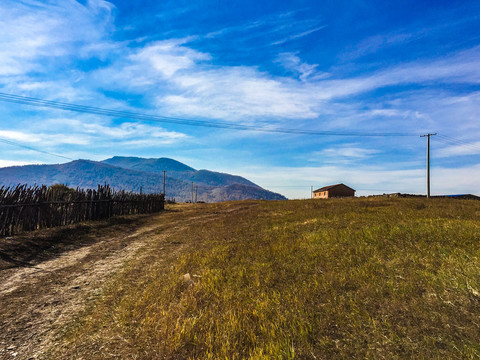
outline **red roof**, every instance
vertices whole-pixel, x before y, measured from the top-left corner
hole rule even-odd
[[[354,191],[355,191],[354,189],[349,187],[342,183],[340,184],[331,185],[320,188],[316,190],[313,191],[316,192],[320,192],[327,191],[335,187],[342,185]]]

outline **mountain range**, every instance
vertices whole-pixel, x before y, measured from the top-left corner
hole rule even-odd
[[[102,161],[78,160],[63,164],[45,165],[29,165],[0,168],[0,186],[13,186],[18,184],[39,185],[43,184],[49,186],[55,184],[63,184],[75,188],[96,188],[98,184],[106,183],[118,190],[151,193],[163,191],[163,171],[166,171],[166,197],[178,201],[192,201],[192,182],[194,186],[193,197],[199,201],[212,202],[251,199],[281,200],[286,199],[284,196],[267,190],[242,177],[208,170],[197,170],[187,165],[175,160],[167,158],[154,158],[124,157],[116,156]]]

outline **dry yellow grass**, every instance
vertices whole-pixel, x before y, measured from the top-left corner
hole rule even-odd
[[[345,199],[333,200],[269,202],[245,202],[197,205],[198,211],[223,210],[216,219],[184,229],[168,241],[184,243],[182,253],[169,254],[153,242],[148,251],[129,263],[91,307],[63,331],[58,348],[49,356],[60,358],[107,359],[295,359],[375,358],[380,359],[411,358],[445,358],[472,359],[480,357],[480,202],[439,199]]]

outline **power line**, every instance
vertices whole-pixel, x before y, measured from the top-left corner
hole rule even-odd
[[[33,151],[49,155],[73,161],[74,159],[61,155],[54,153],[45,151],[32,147],[15,142],[2,138],[0,138],[0,142],[2,142],[11,145],[27,149]]]
[[[438,134],[438,136],[445,139],[445,140],[457,143],[468,145],[472,145],[478,143],[478,142],[475,143],[466,141],[462,139],[459,139],[445,135],[441,134]]]
[[[243,124],[234,124],[226,122],[188,119],[184,118],[145,114],[134,112],[129,112],[75,104],[28,97],[12,94],[0,93],[0,101],[49,108],[79,112],[112,117],[129,119],[141,121],[169,123],[192,126],[226,129],[256,131],[274,133],[323,136],[343,136],[366,137],[388,137],[417,136],[417,134],[393,132],[380,133],[335,131],[321,131],[305,129],[285,128],[277,128],[261,127]]]
[[[473,143],[443,135],[438,134],[439,140],[444,143],[452,145],[457,145],[455,146],[467,148],[473,150],[480,151],[480,146],[474,144],[476,144],[477,143]]]

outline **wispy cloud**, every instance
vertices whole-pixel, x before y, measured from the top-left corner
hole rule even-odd
[[[435,156],[441,158],[456,157],[461,156],[480,155],[480,141],[473,142],[468,142],[455,144],[451,144],[443,147],[435,152]]]
[[[276,41],[272,42],[271,45],[280,45],[290,41],[304,37],[321,30],[325,28],[327,26],[325,25],[321,25],[323,26],[318,26],[308,30],[293,34]]]
[[[256,21],[249,22],[245,24],[238,25],[225,27],[221,29],[207,33],[202,37],[209,38],[215,38],[227,35],[228,34],[235,33],[233,34],[241,33],[245,33],[246,31],[256,29],[263,26],[267,23],[269,22],[269,20],[265,21],[260,20],[256,20]]]
[[[89,139],[89,142],[98,141],[108,142],[118,140],[132,141],[143,140],[161,141],[164,143],[183,140],[189,137],[183,133],[172,131],[168,131],[160,127],[139,123],[125,122],[118,125],[114,125],[104,119],[100,122],[86,118],[81,120],[64,118],[58,119],[51,119],[44,122],[42,126],[47,125],[52,132],[64,132],[67,128],[78,137]]]
[[[394,32],[396,33],[378,34],[364,39],[358,44],[355,47],[352,51],[347,52],[344,56],[347,60],[353,60],[363,56],[371,54],[379,50],[384,50],[387,48],[395,46],[402,45],[419,38],[422,36],[423,32],[412,33],[404,32]]]
[[[470,16],[459,16],[453,21],[444,21],[451,16],[459,9],[449,9],[447,15],[443,9],[433,17],[443,20],[438,22],[423,18],[418,23],[411,23],[401,28],[386,32],[379,33],[366,37],[360,41],[342,55],[343,59],[347,61],[352,61],[364,56],[370,55],[380,51],[387,51],[396,47],[400,48],[413,43],[425,43],[432,39],[444,37],[445,33],[455,33],[459,31],[459,27],[463,26],[468,23],[474,22],[478,19],[477,15],[470,14]],[[457,39],[460,41],[466,40],[464,39]],[[445,42],[445,46],[450,45]]]
[[[328,73],[319,71],[317,69],[319,65],[317,64],[309,64],[301,60],[297,53],[280,53],[276,61],[281,64],[285,68],[291,71],[295,74],[299,76],[299,79],[303,81],[310,80],[318,80],[326,78],[330,76]]]
[[[44,2],[34,0],[27,2],[22,2],[6,0],[0,4],[0,33],[2,33],[2,46],[0,50],[0,76],[24,74],[33,71],[42,71],[54,61],[56,57],[69,56],[73,53],[81,52],[82,44],[86,45],[102,41],[106,31],[111,25],[113,5],[107,1],[99,0],[89,0],[85,6],[74,0]],[[42,58],[45,60],[40,62],[38,58]],[[76,26],[71,26],[74,22]]]
[[[228,119],[248,119],[254,117],[270,117],[308,119],[316,118],[337,101],[364,93],[391,86],[414,84],[422,85],[440,81],[447,83],[465,83],[474,84],[480,82],[480,49],[475,48],[437,59],[402,64],[364,76],[344,78],[335,73],[326,79],[324,73],[316,71],[316,66],[302,62],[295,54],[283,54],[284,63],[297,71],[301,79],[274,76],[253,67],[239,66],[215,66],[210,55],[191,49],[184,43],[174,40],[145,45],[125,58],[118,61],[110,67],[98,72],[97,76],[102,79],[104,86],[120,85],[143,91],[147,88],[161,88],[163,94],[156,96],[156,103],[160,109],[176,115]],[[392,117],[398,114],[397,109],[377,109],[370,114],[376,116]]]
[[[201,61],[210,59],[209,55],[191,49],[182,45],[189,40],[187,39],[179,39],[181,40],[162,41],[151,44],[130,56],[130,62],[140,68],[135,69],[140,72],[142,69],[149,68],[153,69],[158,74],[166,78],[171,78],[177,71],[191,68],[197,63]]]
[[[30,127],[28,131],[22,130],[0,130],[0,137],[14,143],[0,144],[8,150],[9,157],[14,159],[20,150],[23,157],[36,155],[41,157],[58,161],[55,156],[49,156],[46,152],[61,154],[71,158],[78,158],[88,152],[98,154],[113,153],[128,150],[140,151],[144,149],[155,149],[180,143],[188,139],[188,136],[180,132],[168,131],[160,127],[144,124],[124,122],[116,126],[107,120],[101,119],[101,123],[89,116],[78,116],[77,119],[59,118],[52,118]],[[67,145],[69,152],[60,150]],[[32,149],[22,149],[21,146],[31,147]],[[15,143],[20,145],[15,147]]]
[[[360,147],[358,144],[341,144],[343,145],[332,148],[327,148],[323,150],[313,153],[310,159],[322,159],[323,161],[327,160],[327,162],[334,162],[347,159],[348,160],[355,160],[355,161],[367,159],[380,152],[379,150]]]
[[[59,134],[37,133],[17,131],[0,130],[0,137],[10,140],[18,141],[23,143],[36,144],[42,144],[50,146],[51,144],[55,144],[60,145],[60,144],[81,145],[86,145],[90,142],[87,139],[73,135],[63,134]]]
[[[224,27],[218,30],[212,31],[200,37],[203,38],[227,38],[231,39],[234,36],[235,41],[245,42],[249,40],[263,38],[279,38],[275,41],[266,43],[263,45],[278,45],[288,41],[303,37],[322,29],[326,26],[317,18],[297,19],[298,14],[302,11],[300,10],[271,14],[240,24]]]
[[[215,66],[211,64],[209,55],[193,50],[177,39],[149,44],[135,51],[125,58],[120,59],[109,67],[98,71],[94,76],[106,86],[127,86],[135,91],[143,91],[147,88],[162,88],[162,95],[156,96],[156,104],[170,114],[231,119],[238,119],[243,117],[264,116],[298,117],[303,118],[312,117],[316,114],[312,109],[313,104],[308,104],[297,96],[303,93],[302,97],[309,98],[308,91],[299,86],[295,87],[287,83],[291,80],[273,78],[267,73],[261,72],[252,67],[238,66]]]

